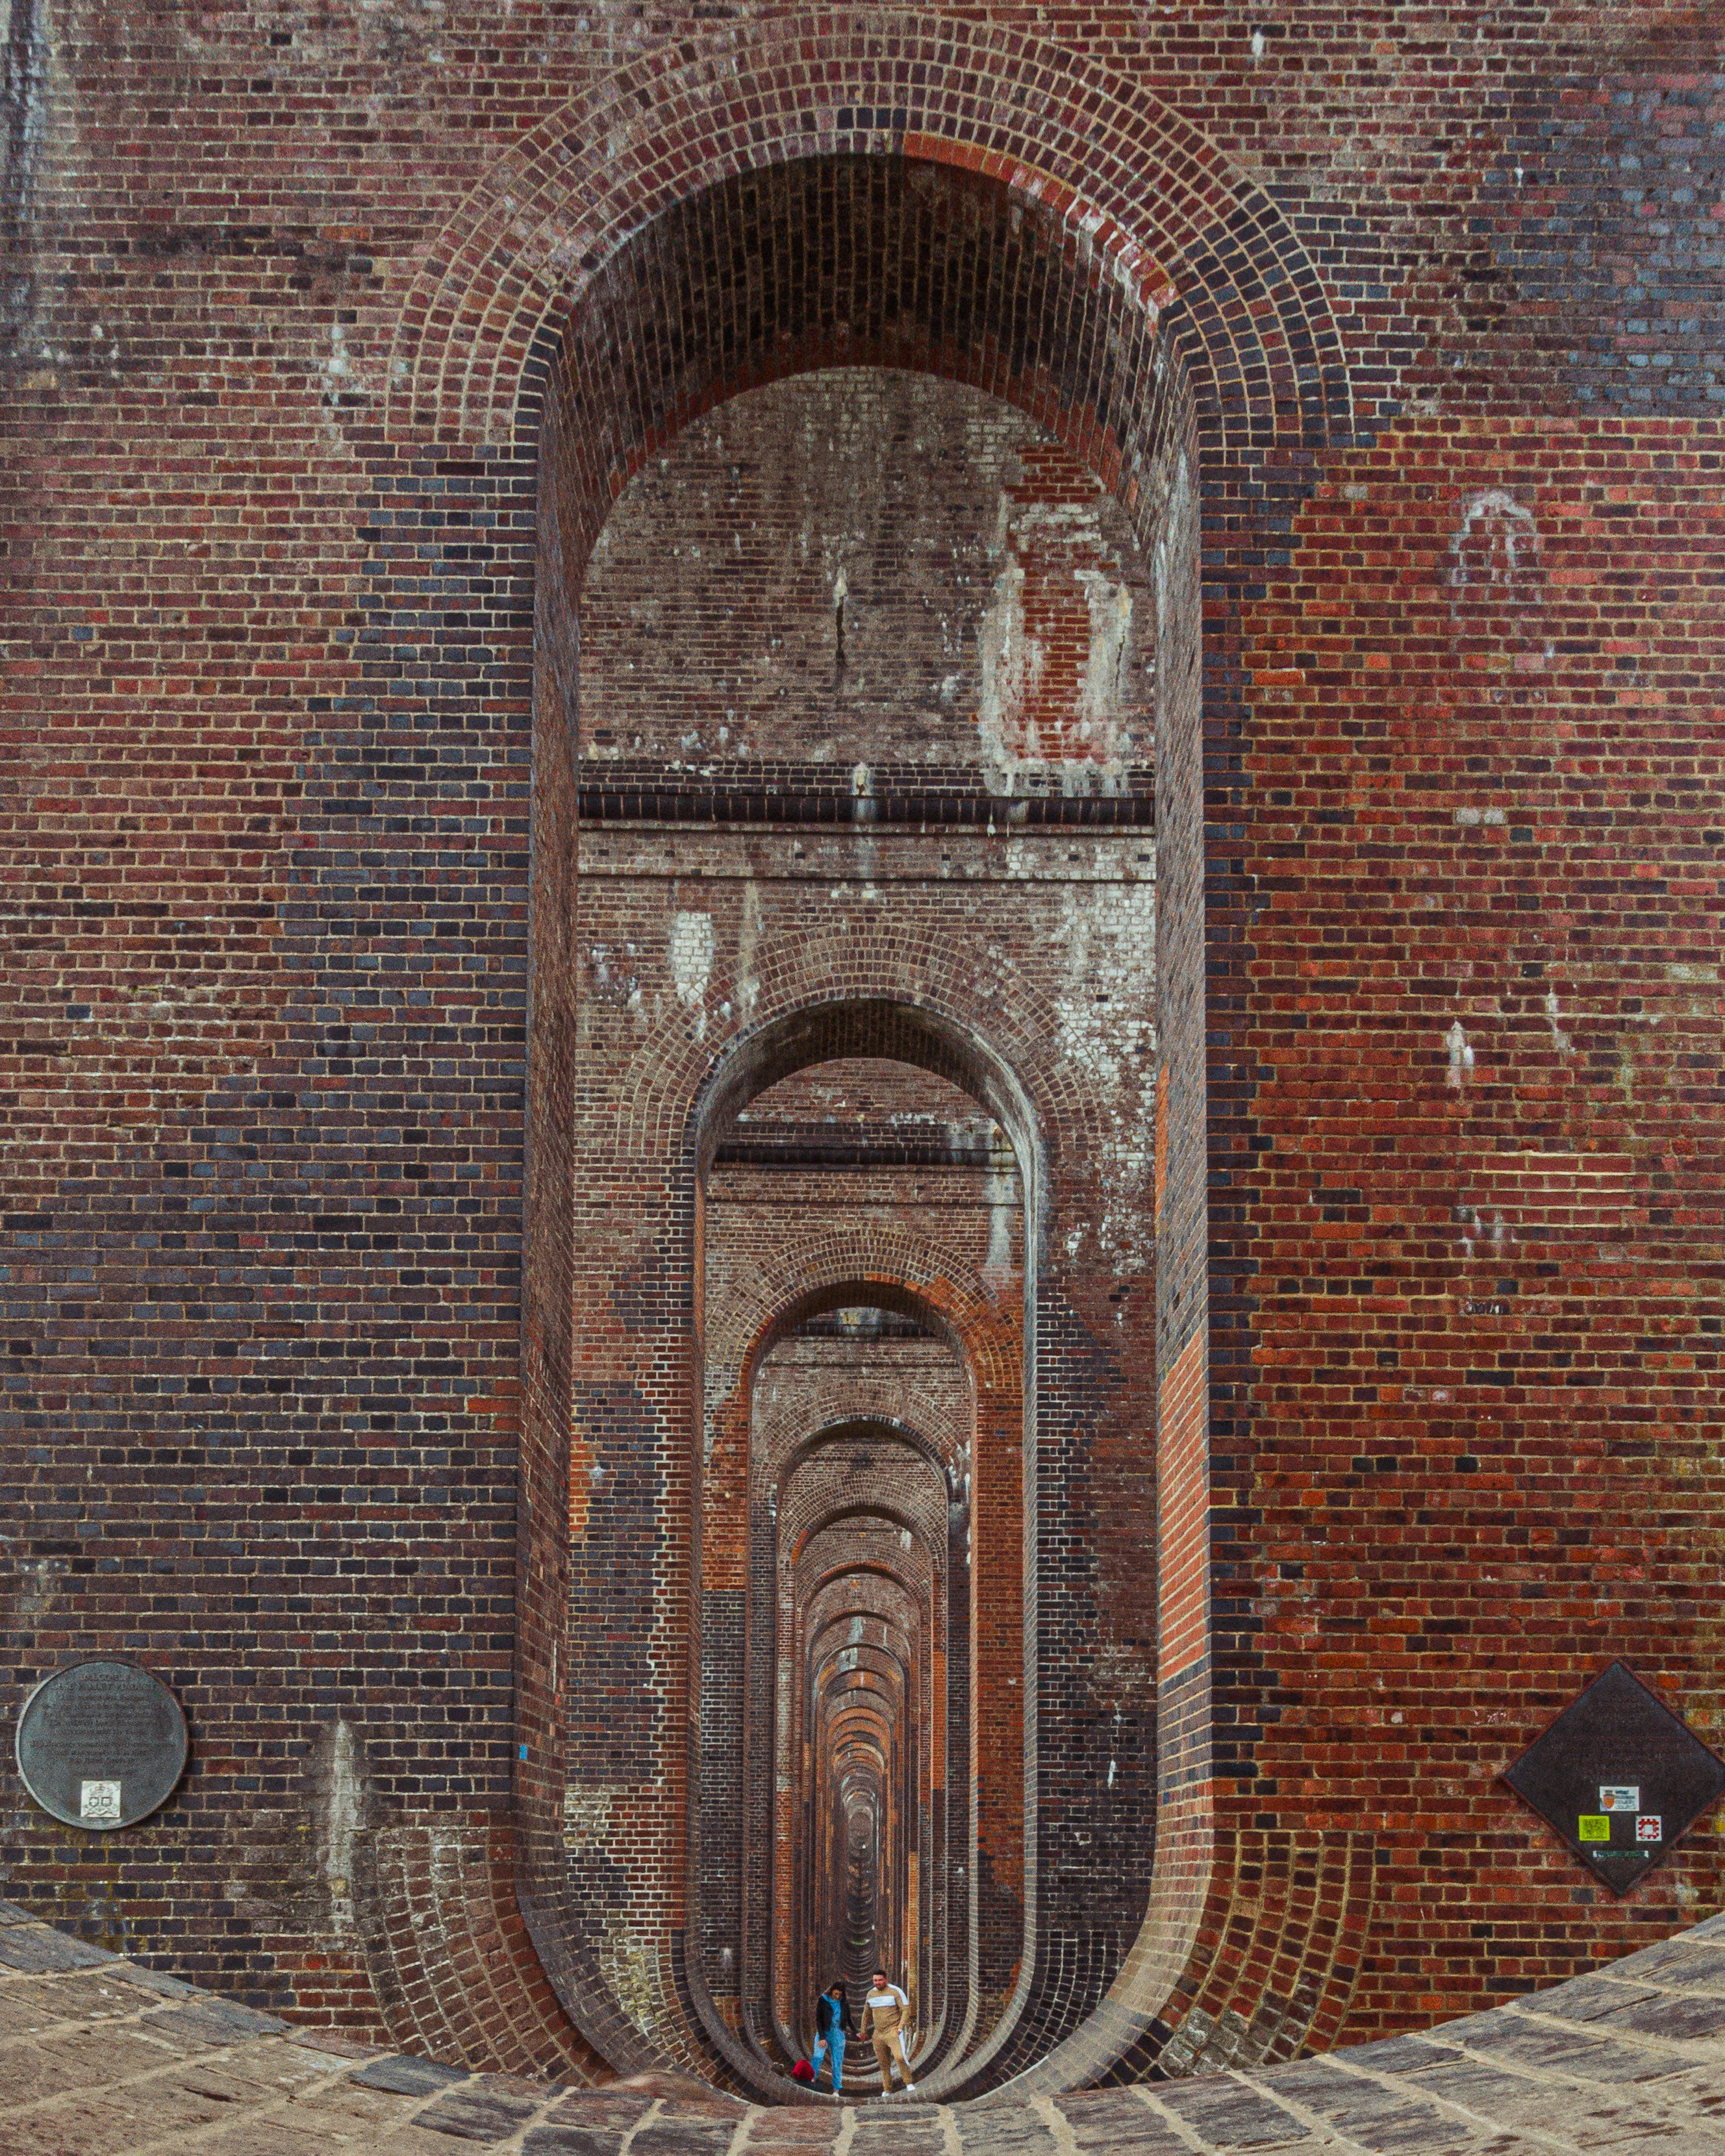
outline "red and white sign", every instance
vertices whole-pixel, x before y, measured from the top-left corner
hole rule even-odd
[[[1640,1815],[1636,1821],[1636,1840],[1639,1844],[1658,1843],[1662,1840],[1662,1817],[1656,1815]]]

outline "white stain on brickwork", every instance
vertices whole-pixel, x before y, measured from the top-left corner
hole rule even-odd
[[[1060,1052],[1086,1070],[1096,1099],[1106,1104],[1098,1169],[1101,1185],[1096,1230],[1101,1255],[1127,1270],[1141,1270],[1154,1259],[1149,1203],[1156,1046],[1154,1023],[1155,891],[1148,882],[1114,886],[1099,905],[1099,895],[1070,888],[1063,896],[1058,942],[1063,956],[1064,982],[1056,1004]]]
[[[1017,792],[1021,775],[1036,771],[1057,773],[1065,791],[1118,780],[1129,747],[1124,740],[1132,603],[1128,584],[1096,564],[1113,558],[1095,504],[1023,502],[1003,492],[991,551],[1003,559],[977,628],[980,686],[978,724],[982,759],[991,785],[1002,793]],[[1044,697],[1050,654],[1029,624],[1027,561],[1033,559],[1040,591],[1058,602],[1059,586],[1067,574],[1081,588],[1089,629],[1074,694],[1065,690],[1052,706]]]
[[[331,1928],[342,1934],[353,1929],[353,1860],[362,1819],[363,1792],[357,1748],[351,1726],[338,1719],[334,1726],[330,1745],[328,1780],[320,1826],[318,1858],[326,1893]]]
[[[569,1784],[565,1787],[563,1803],[563,1836],[566,1847],[574,1854],[590,1848],[603,1851],[611,1841],[617,1808],[630,1794],[626,1784]]]
[[[1014,1230],[1023,1210],[1018,1178],[1009,1161],[998,1161],[983,1181],[983,1201],[988,1214],[988,1245],[982,1275],[986,1287],[997,1295],[1010,1291],[1016,1286],[1019,1276],[1015,1261]]]
[[[752,1023],[759,1000],[759,982],[756,968],[756,953],[762,932],[762,909],[761,887],[752,876],[744,884],[739,935],[735,1000],[738,1021],[744,1028]]]
[[[676,994],[684,1005],[697,1014],[697,1037],[703,1037],[706,1027],[705,1000],[711,977],[716,947],[714,926],[711,914],[679,911],[673,917],[669,937],[669,963]]]
[[[1122,706],[1125,665],[1132,620],[1132,601],[1130,589],[1094,570],[1075,571],[1085,591],[1091,623],[1090,644],[1080,685],[1081,737],[1111,760],[1118,754],[1119,725]]]
[[[1503,488],[1479,490],[1463,498],[1460,519],[1450,536],[1450,583],[1456,589],[1484,586],[1507,594],[1540,562],[1541,539],[1532,511]]]
[[[1448,1058],[1447,1083],[1453,1088],[1461,1088],[1467,1074],[1471,1072],[1475,1061],[1475,1051],[1468,1041],[1464,1029],[1459,1019],[1453,1023],[1445,1039]]]
[[[1045,656],[1040,645],[1026,634],[1024,603],[1024,570],[1016,557],[1008,557],[996,579],[978,625],[978,635],[981,685],[978,721],[982,759],[990,778],[1003,792],[1010,790],[1012,779],[1025,761],[1014,745],[1024,711],[1040,688]]]

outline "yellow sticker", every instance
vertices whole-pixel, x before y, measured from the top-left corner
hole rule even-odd
[[[1580,1815],[1578,1839],[1583,1842],[1609,1842],[1611,1836],[1611,1824],[1609,1817],[1604,1815]]]

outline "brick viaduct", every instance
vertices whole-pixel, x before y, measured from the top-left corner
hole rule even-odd
[[[1719,1845],[1706,1821],[1621,1900],[1602,1893],[1498,1776],[1593,1674],[1625,1657],[1710,1742],[1721,1739],[1720,428],[1725,391],[1725,32],[1659,4],[1140,8],[588,10],[411,1],[165,15],[13,0],[5,197],[8,806],[7,1665],[15,1697],[79,1654],[125,1653],[173,1685],[193,1728],[187,1779],[146,1825],[93,1836],[8,1795],[8,1892],[97,1942],[283,2012],[464,2065],[590,2078],[673,2066],[733,2093],[787,2102],[819,1985],[886,1964],[913,1990],[922,2087],[967,2101],[1281,2058],[1473,2010],[1620,1953],[1717,1906]]]

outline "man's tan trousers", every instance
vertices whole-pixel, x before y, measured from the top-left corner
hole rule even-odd
[[[895,2062],[899,2066],[903,2081],[908,2085],[911,2076],[901,2032],[896,2029],[890,2033],[874,2035],[871,2040],[882,2077],[883,2089],[891,2087],[891,2067]]]

